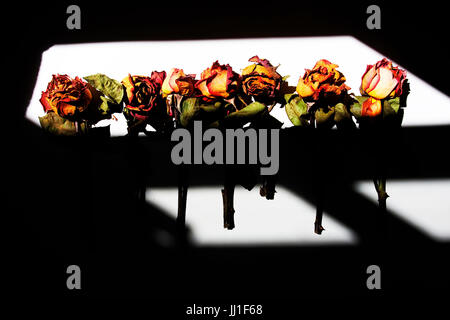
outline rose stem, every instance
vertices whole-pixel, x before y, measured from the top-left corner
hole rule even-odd
[[[237,95],[236,95],[240,101],[244,106],[247,106],[247,104],[239,94]]]
[[[387,232],[388,232],[386,228],[387,218],[387,210],[386,201],[389,196],[386,192],[386,179],[383,175],[381,178],[378,178],[373,180],[378,197],[378,205],[380,213],[379,217],[378,218],[379,223],[378,228],[383,231],[379,234],[382,236],[380,243],[383,243],[383,241],[387,240]]]
[[[389,196],[386,192],[386,179],[387,178],[383,177],[379,179],[374,179],[374,183],[378,196],[379,208],[380,208],[382,212],[386,212],[386,200]]]
[[[260,189],[260,194],[262,197],[266,197],[267,200],[272,200],[274,199],[275,189],[275,179],[276,175],[272,175],[274,176],[264,176],[263,179],[263,184]]]
[[[319,235],[325,230],[322,225],[322,221],[323,211],[322,202],[319,195],[319,197],[316,209],[316,219],[314,223],[314,232]]]
[[[235,225],[234,220],[234,214],[235,212],[233,204],[234,204],[234,197],[235,183],[231,181],[227,178],[225,178],[224,189],[222,189],[222,194],[224,211],[223,214],[224,224],[224,228],[230,230],[234,229]]]
[[[267,176],[262,176],[262,185],[260,188],[260,195],[268,200],[272,200],[274,199],[276,180],[276,173],[275,175]],[[274,127],[270,125],[269,126],[265,125],[264,127]],[[266,114],[268,119],[269,115],[270,114]]]
[[[314,181],[315,186],[316,200],[317,201],[316,208],[316,216],[314,224],[314,232],[319,235],[325,230],[322,225],[323,209],[323,201],[322,196],[320,192],[320,184],[323,183],[321,175],[316,178],[320,181]],[[316,144],[316,149],[315,155],[316,161],[322,158],[319,154],[322,152],[318,144]],[[310,119],[310,125],[314,130],[315,126],[314,112]],[[318,135],[322,133],[322,130],[317,130]],[[319,135],[319,140],[322,140]]]
[[[186,213],[187,193],[188,189],[187,174],[187,170],[184,166],[180,166],[178,174],[178,211],[176,220],[177,230],[179,235],[183,234],[185,229]]]
[[[271,111],[274,107],[276,104],[276,102],[272,103],[268,108],[268,112],[272,112]]]

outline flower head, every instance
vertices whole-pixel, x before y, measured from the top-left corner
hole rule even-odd
[[[280,90],[282,79],[281,75],[276,71],[277,67],[275,67],[266,59],[260,59],[257,55],[249,59],[249,62],[255,62],[242,70],[242,86],[244,93],[257,99],[260,98],[264,99],[271,98],[275,98]]]
[[[40,101],[43,107],[45,112],[54,112],[64,118],[75,118],[85,111],[91,103],[93,96],[89,84],[77,77],[74,80],[67,75],[61,75],[57,74],[52,76],[52,79],[49,83],[46,91],[42,93]]]
[[[406,79],[406,71],[393,66],[391,61],[384,58],[373,65],[368,65],[362,79],[360,90],[362,95],[368,95],[376,99],[384,99],[388,97],[392,98],[401,96],[402,94],[403,84]]]
[[[126,104],[125,108],[132,117],[141,120],[146,120],[149,116],[150,111],[154,108],[160,106],[165,108],[165,104],[161,96],[161,88],[166,75],[164,71],[162,72],[152,71],[151,77],[134,75],[134,76],[129,75],[122,80],[122,84],[124,85],[126,94],[125,100]]]
[[[232,70],[231,66],[227,65],[221,65],[216,60],[210,68],[208,68],[201,73],[200,79],[195,85],[195,86],[205,98],[211,100],[219,98],[226,98],[224,99],[232,98],[235,94],[237,90],[240,80],[239,75]]]
[[[325,59],[320,59],[315,65],[312,70],[306,69],[304,76],[299,79],[296,90],[300,97],[305,98],[309,98],[315,101],[319,100],[322,97],[337,97],[351,89],[345,84],[346,78],[341,72],[337,70],[338,66]]]
[[[166,97],[171,94],[180,94],[184,96],[189,96],[193,95],[194,91],[195,79],[195,75],[186,75],[182,69],[172,68],[167,75],[162,85],[162,96]]]

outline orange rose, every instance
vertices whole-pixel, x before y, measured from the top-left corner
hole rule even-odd
[[[195,75],[185,75],[183,69],[172,68],[165,79],[162,85],[162,89],[161,89],[163,97],[167,97],[169,95],[174,93],[176,94],[180,94],[184,96],[190,96],[194,94]]]
[[[67,75],[58,75],[52,75],[52,79],[49,83],[45,92],[43,92],[40,100],[45,112],[54,112],[64,118],[73,118],[78,116],[86,110],[92,101],[93,97],[89,84],[77,77],[74,80]]]
[[[403,84],[406,78],[406,71],[400,69],[392,66],[392,62],[384,58],[373,65],[368,65],[366,71],[362,77],[362,81],[360,89],[362,95],[368,95],[376,99],[381,99],[399,97],[402,93]]]
[[[365,101],[363,103],[361,109],[361,115],[364,116],[374,117],[380,114],[382,110],[381,100],[370,97]]]
[[[322,96],[328,97],[335,96],[339,96],[344,93],[345,94],[350,88],[344,83],[346,79],[344,75],[336,69],[338,65],[332,63],[327,60],[323,59],[317,62],[312,70],[306,69],[304,76],[299,79],[296,89],[297,92],[301,98],[310,98],[316,102]]]
[[[232,98],[236,92],[240,81],[239,75],[231,70],[233,69],[228,65],[220,65],[217,61],[213,63],[212,67],[205,70],[201,73],[201,77],[199,81],[194,85],[201,93],[205,97],[209,99],[226,98],[224,99]]]
[[[254,96],[256,98],[275,98],[281,86],[282,78],[280,74],[276,71],[277,68],[272,66],[268,60],[259,58],[257,55],[249,59],[250,62],[255,62],[255,64],[250,65],[243,69],[242,74],[242,85],[244,93],[250,96]]]

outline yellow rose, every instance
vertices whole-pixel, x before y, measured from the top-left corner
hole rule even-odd
[[[208,68],[201,73],[201,79],[194,85],[201,93],[205,98],[209,99],[226,98],[224,99],[232,98],[236,92],[240,81],[239,75],[237,73],[233,72],[231,66],[227,65],[220,65],[217,60],[210,68]]]
[[[344,75],[337,70],[338,66],[324,59],[322,59],[317,62],[312,70],[306,69],[304,76],[299,79],[296,89],[297,92],[301,98],[310,98],[315,101],[320,98],[321,94],[338,96],[350,89],[345,83],[346,79]]]
[[[194,75],[186,75],[182,69],[172,68],[167,75],[162,85],[161,89],[163,97],[166,97],[171,94],[180,94],[184,96],[189,96],[193,95],[194,91],[195,77]]]
[[[276,71],[276,67],[273,67],[268,60],[259,58],[257,55],[248,60],[256,63],[248,66],[242,70],[242,87],[245,94],[257,98],[275,98],[280,89],[282,78],[280,74]]]

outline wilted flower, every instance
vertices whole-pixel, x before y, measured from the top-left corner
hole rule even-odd
[[[371,97],[370,97],[362,103],[361,110],[361,115],[364,116],[374,117],[380,114],[382,110],[381,100],[376,99]]]
[[[232,70],[231,66],[227,65],[220,65],[217,60],[211,67],[203,71],[201,74],[200,80],[194,85],[201,93],[205,97],[209,99],[226,98],[224,99],[232,98],[235,94],[239,85],[240,81],[239,75]]]
[[[310,98],[315,101],[319,100],[320,97],[324,96],[325,98],[336,97],[346,93],[350,88],[345,84],[346,78],[340,71],[336,70],[339,66],[324,59],[322,59],[317,62],[312,70],[306,69],[304,76],[299,79],[296,90],[301,98]]]
[[[368,65],[366,70],[363,76],[360,90],[362,95],[368,95],[376,99],[383,99],[388,97],[392,98],[395,97],[399,97],[402,93],[403,84],[406,78],[406,71],[392,66],[392,62],[384,58],[373,65]]]
[[[93,98],[93,94],[89,85],[89,84],[77,77],[74,80],[67,75],[58,75],[52,75],[52,79],[49,83],[45,92],[43,92],[40,100],[45,112],[54,112],[60,116],[66,118],[75,118],[85,111],[86,111]]]
[[[149,112],[154,108],[160,105],[165,108],[165,104],[161,96],[161,87],[166,75],[164,71],[161,72],[153,71],[151,77],[134,75],[134,76],[129,75],[122,80],[122,83],[125,87],[126,96],[125,99],[126,104],[125,108],[130,116],[139,120],[146,120],[149,116]]]
[[[271,98],[275,98],[281,86],[282,78],[280,74],[276,71],[277,67],[272,66],[270,62],[266,59],[260,59],[257,55],[248,60],[255,63],[244,68],[242,72],[242,87],[245,94],[252,96],[256,99],[260,98],[264,99]]]
[[[185,96],[189,96],[193,95],[194,91],[195,79],[195,75],[186,75],[182,69],[172,68],[167,75],[162,85],[162,94],[164,98],[171,94],[179,94]]]
[[[362,95],[371,97],[362,103],[361,114],[363,116],[374,117],[382,113],[382,99],[400,97],[403,92],[403,88],[406,78],[406,71],[400,69],[392,66],[392,62],[384,58],[373,65],[368,65],[364,74],[362,77],[362,81],[360,89]]]

